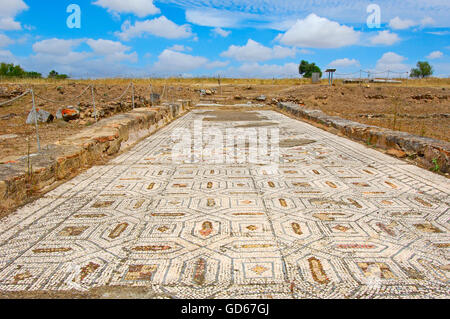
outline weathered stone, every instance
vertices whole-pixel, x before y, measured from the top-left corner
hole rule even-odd
[[[0,140],[14,139],[15,138],[19,137],[18,135],[14,134],[7,134],[3,135],[0,135]]]
[[[329,116],[321,111],[304,109],[293,103],[283,102],[278,102],[278,108],[289,113],[326,126],[336,128],[344,135],[355,140],[362,141],[366,143],[369,142],[383,149],[389,150],[395,156],[401,158],[408,156],[415,156],[420,158],[420,163],[422,166],[429,167],[435,162],[439,164],[440,171],[445,173],[450,171],[450,143],[429,138],[414,135],[404,132],[396,131],[369,125],[359,123],[333,116]]]
[[[57,119],[62,119],[65,121],[69,121],[74,120],[80,118],[80,112],[77,108],[72,106],[67,106],[69,107],[62,108],[57,111],[56,116]]]
[[[400,150],[396,149],[389,149],[386,153],[393,156],[400,158],[404,158],[408,155],[406,153]]]
[[[420,95],[412,96],[412,99],[419,100],[433,100],[433,96],[430,94],[424,94]]]
[[[7,189],[7,185],[5,181],[0,181],[0,200],[2,200],[6,198]]]
[[[41,109],[36,109],[37,112],[34,112],[35,111],[31,110],[27,118],[26,124],[34,124],[35,122],[35,114],[36,113],[37,113],[37,122],[44,123],[49,123],[53,121],[54,117],[52,114],[46,111]]]
[[[260,95],[262,96],[259,96],[255,99],[258,101],[262,101],[262,102],[266,101],[267,97],[264,95]]]

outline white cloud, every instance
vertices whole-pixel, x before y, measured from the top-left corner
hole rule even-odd
[[[6,63],[17,63],[17,59],[15,57],[12,53],[11,51],[7,50],[0,50],[0,61]]]
[[[442,57],[443,55],[444,54],[440,51],[433,51],[435,52],[431,52],[426,58],[431,59],[437,59]]]
[[[403,20],[399,17],[398,16],[390,20],[389,26],[393,29],[396,30],[400,30],[407,29],[416,25],[416,23],[412,20],[408,20],[410,19]]]
[[[434,35],[441,36],[450,35],[450,31],[432,31],[430,32],[426,32],[426,33]]]
[[[127,51],[131,50],[131,47],[123,45],[122,43],[115,41],[100,39],[96,40],[92,39],[88,39],[86,42],[93,50],[95,54],[100,55],[105,57],[105,59],[112,62],[117,61],[122,61],[127,60],[131,62],[137,62],[138,59],[137,52],[127,53]]]
[[[228,37],[231,33],[231,31],[228,31],[223,29],[219,27],[217,27],[213,29],[213,33],[214,33],[222,37]]]
[[[27,57],[21,58],[19,62],[28,70],[34,70],[46,74],[51,70],[57,70],[58,72],[68,74],[73,77],[107,77],[131,74],[138,75],[141,71],[121,63],[126,61],[131,62],[136,62],[138,57],[136,52],[129,53],[130,47],[126,46],[119,42],[115,41],[100,39],[73,39],[69,40],[54,38],[40,41],[33,44],[33,48],[34,54]],[[83,50],[83,44],[87,44],[91,50]]]
[[[57,67],[61,70],[68,72],[69,69],[74,70],[77,64],[84,63],[86,59],[92,56],[92,54],[88,52],[78,52],[74,50],[85,41],[82,39],[77,39],[69,40],[53,38],[35,42],[32,47],[33,51],[37,54],[29,56],[24,63],[31,65],[33,69],[38,68],[38,71],[54,69]]]
[[[400,41],[401,40],[397,34],[396,33],[392,33],[388,30],[383,30],[385,31],[379,31],[378,34],[370,39],[370,43],[374,45],[392,45]]]
[[[271,21],[264,26],[262,27],[264,28],[271,29],[279,31],[286,31],[296,24],[297,20],[297,19],[292,18],[278,19],[274,21]]]
[[[356,66],[356,67],[360,66],[360,64],[358,60],[354,59],[342,58],[344,59],[338,59],[333,61],[328,65],[331,67],[337,68],[341,67],[344,68],[352,66]]]
[[[327,19],[320,17],[313,13],[309,15],[303,20],[298,20],[288,31],[277,38],[282,44],[297,46],[315,48],[337,48],[355,44],[359,41],[360,33],[356,31],[352,28]]]
[[[158,14],[160,13],[160,10],[153,4],[153,0],[125,0],[127,1],[121,0],[98,0],[92,4],[94,4],[107,9],[109,12],[118,14],[123,13],[131,13],[141,18],[151,15]]]
[[[429,25],[433,25],[437,22],[432,18],[428,16],[421,19],[419,23],[415,22],[415,21],[410,19],[406,19],[404,20],[397,16],[397,17],[391,19],[389,25],[392,29],[397,30],[401,30],[408,29],[415,26],[419,26],[423,28]]]
[[[310,55],[314,54],[314,52],[310,50],[304,49],[300,49],[300,51],[299,51],[301,54]]]
[[[76,47],[80,45],[84,41],[81,39],[73,39],[69,40],[53,38],[52,39],[48,39],[40,41],[34,43],[32,48],[34,52],[52,55],[58,55],[62,56],[68,54]]]
[[[250,63],[246,63],[238,67],[232,67],[226,70],[224,75],[227,76],[241,78],[290,78],[299,76],[298,69],[298,64],[294,63],[287,63],[283,65],[269,64]]]
[[[189,25],[178,25],[173,22],[169,20],[164,16],[162,16],[152,20],[138,21],[133,25],[128,20],[123,24],[121,28],[122,32],[117,32],[114,34],[121,39],[125,41],[148,34],[169,39],[173,39],[188,38],[194,35],[193,34]]]
[[[14,21],[14,19],[12,18],[6,17],[8,18],[1,18],[0,16],[0,30],[20,30],[21,28],[21,24],[18,22]]]
[[[192,48],[188,46],[180,45],[176,44],[172,46],[173,47],[168,48],[168,50],[181,52],[188,52],[192,51]]]
[[[199,68],[205,66],[208,62],[207,58],[189,55],[187,54],[166,49],[159,56],[157,61],[154,66],[153,71],[160,73],[182,73],[191,71]]]
[[[159,56],[157,61],[154,65],[152,69],[154,73],[165,75],[178,74],[182,74],[202,68],[203,69],[210,69],[221,68],[227,66],[230,62],[215,61],[211,61],[204,57],[200,56],[195,56],[184,53],[179,52],[168,49],[165,49]]]
[[[229,61],[213,61],[215,62],[211,62],[206,65],[206,68],[211,69],[220,68],[227,67],[225,66],[229,65]]]
[[[239,46],[231,45],[226,52],[221,53],[221,56],[225,57],[232,58],[239,61],[249,61],[254,62],[270,60],[275,59],[280,59],[288,57],[295,57],[296,53],[296,49],[293,49],[280,46],[276,46],[272,48],[267,47],[251,39],[250,38],[245,46]]]
[[[331,20],[338,21],[342,23],[358,23],[365,22],[367,16],[365,10],[369,3],[374,2],[378,4],[382,9],[382,16],[385,22],[397,16],[403,16],[407,13],[408,19],[415,21],[420,21],[425,16],[429,16],[433,18],[439,26],[444,27],[449,26],[448,12],[450,11],[450,2],[447,0],[405,0],[401,1],[383,0],[372,1],[362,0],[342,0],[338,1],[322,0],[311,0],[307,1],[293,0],[183,0],[158,0],[158,3],[168,3],[177,5],[186,10],[196,10],[200,12],[214,9],[218,9],[224,11],[231,11],[236,14],[247,14],[251,13],[260,17],[260,27],[268,26],[268,22],[285,21],[303,16],[307,13],[313,12],[320,16],[324,16]],[[241,21],[244,25],[249,19],[245,21]]]
[[[420,24],[421,24],[422,27],[424,27],[428,25],[435,25],[436,23],[436,22],[433,18],[429,17],[426,17],[422,19]]]
[[[271,13],[267,15],[263,15],[242,10],[244,8],[230,8],[230,10],[207,7],[207,4],[201,3],[200,5],[186,8],[186,20],[191,23],[202,26],[218,28],[241,28],[246,27],[278,30],[279,31],[285,31],[291,27],[296,22],[296,18],[280,16],[275,16]]]
[[[0,7],[0,30],[21,30],[21,24],[15,20],[16,15],[23,11],[29,8],[23,0],[2,0]]]
[[[15,41],[10,38],[9,37],[5,35],[0,33],[0,47],[6,47],[14,43]]]
[[[200,9],[188,9],[186,12],[186,20],[191,23],[202,26],[210,27],[223,28],[238,27],[242,19],[239,13],[234,13],[222,10],[208,9],[198,10]]]
[[[387,52],[378,60],[376,65],[375,70],[379,72],[387,71],[387,70],[400,72],[407,71],[410,69],[408,65],[404,64],[404,62],[406,58],[393,52]]]

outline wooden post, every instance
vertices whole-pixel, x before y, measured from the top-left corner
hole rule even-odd
[[[93,105],[93,107],[95,118],[96,123],[98,120],[98,116],[96,110],[95,98],[94,94],[94,90],[93,86],[91,86],[91,90]]]
[[[161,97],[161,101],[162,101],[166,92],[165,93],[166,89],[166,85],[164,85]]]
[[[132,107],[134,110],[135,106],[135,93],[134,86],[133,82],[131,82],[132,94]]]
[[[37,116],[38,118],[37,110],[35,104],[35,97],[33,89],[31,89],[32,99],[32,106],[34,113],[35,126],[36,132],[37,143],[38,147],[38,151],[41,152],[41,148],[39,135],[38,130],[38,123]]]
[[[362,70],[360,70],[360,75],[359,80],[360,88],[362,85]]]

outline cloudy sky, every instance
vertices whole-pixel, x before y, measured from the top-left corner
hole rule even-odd
[[[438,76],[450,77],[450,0],[375,0],[371,1],[357,0],[328,1],[322,0],[69,0],[0,0],[0,61],[18,63],[27,69],[47,73],[53,69],[73,77],[156,76],[199,76],[218,75],[232,77],[298,77],[298,64],[301,59],[316,62],[321,68],[334,67],[341,73],[359,73],[360,69],[376,72],[386,71],[407,72],[420,60],[427,60],[433,65]],[[70,4],[77,4],[81,10],[80,28],[70,28],[67,21],[73,11],[66,12]],[[380,9],[380,25],[376,26],[376,12],[370,4],[376,4]],[[69,19],[73,24],[77,20]]]

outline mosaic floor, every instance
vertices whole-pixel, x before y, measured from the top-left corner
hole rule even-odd
[[[0,222],[0,291],[65,291],[73,289],[84,291],[92,287],[115,286],[147,286],[167,297],[186,298],[444,298],[450,297],[449,274],[450,269],[449,252],[450,240],[449,183],[447,179],[403,162],[361,145],[272,111],[257,111],[262,118],[256,122],[209,121],[204,124],[222,129],[238,125],[280,127],[282,161],[275,175],[271,175],[252,165],[208,165],[204,163],[176,165],[171,163],[172,133],[175,128],[192,128],[193,120],[203,118],[205,110],[195,110],[140,143],[105,166],[94,167]],[[290,147],[288,140],[304,140],[304,145]]]

